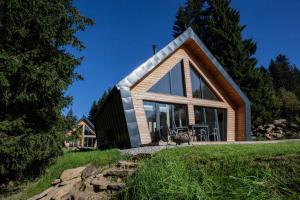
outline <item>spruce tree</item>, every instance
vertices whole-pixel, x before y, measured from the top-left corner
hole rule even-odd
[[[0,166],[0,186],[9,181],[23,178],[28,180],[33,179],[41,173],[57,156],[62,154],[62,140],[67,127],[71,126],[74,121],[71,113],[64,117],[61,110],[71,103],[72,97],[66,96],[65,92],[71,82],[83,78],[73,70],[83,61],[69,52],[66,47],[82,50],[84,46],[77,36],[76,32],[85,30],[86,26],[93,24],[92,20],[81,15],[72,4],[72,0],[0,0],[0,125],[0,155],[1,159]]]
[[[245,39],[242,37],[242,33],[246,26],[240,24],[240,15],[239,11],[231,7],[229,0],[188,0],[185,5],[184,9],[179,8],[173,28],[173,36],[175,37],[185,31],[187,26],[191,26],[195,32],[234,80],[249,98],[253,105],[252,116],[254,122],[269,121],[272,116],[272,111],[278,109],[275,102],[273,102],[273,95],[265,95],[259,93],[266,88],[270,89],[272,94],[274,93],[272,85],[268,79],[268,74],[263,74],[262,71],[255,67],[257,61],[254,55],[256,51],[256,43],[251,39]]]
[[[300,100],[300,71],[295,65],[291,64],[289,60],[285,55],[279,54],[275,59],[275,60],[272,59],[269,66],[269,71],[272,77],[274,86],[278,91],[279,88],[283,88],[296,94],[299,100]]]
[[[21,0],[5,1],[1,0],[0,3],[0,105],[0,132],[10,135],[18,135],[47,132],[58,122],[63,108],[71,103],[72,98],[65,95],[65,91],[72,82],[82,77],[73,70],[81,63],[82,58],[77,58],[66,50],[66,46],[74,47],[79,50],[83,49],[84,45],[76,36],[76,31],[83,31],[87,25],[93,25],[92,20],[81,15],[72,4],[72,0],[39,0],[25,1]]]
[[[93,103],[91,107],[89,113],[88,118],[93,124],[94,122],[94,118],[96,114],[97,110],[97,105],[96,101],[93,101]]]

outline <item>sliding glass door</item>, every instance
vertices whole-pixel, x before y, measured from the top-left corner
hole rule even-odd
[[[187,117],[187,110],[186,105],[172,104],[163,103],[155,102],[144,101],[144,107],[147,120],[148,126],[151,136],[152,141],[167,140],[169,128],[170,129],[177,127],[187,126],[188,122]]]
[[[218,108],[212,108],[206,107],[196,106],[194,107],[195,117],[195,123],[198,124],[203,125],[207,125],[209,130],[209,134],[211,135],[214,133],[219,135],[221,141],[226,141],[227,139],[227,131],[226,133],[227,127],[226,128],[227,120],[227,113],[226,109]]]

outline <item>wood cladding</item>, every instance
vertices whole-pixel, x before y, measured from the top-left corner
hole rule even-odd
[[[191,42],[188,42],[172,54],[157,66],[142,79],[131,88],[131,93],[136,116],[139,131],[142,144],[146,144],[151,142],[151,139],[148,127],[145,113],[143,103],[144,100],[171,103],[183,104],[187,105],[189,124],[195,124],[194,105],[208,107],[223,108],[227,110],[227,141],[244,140],[245,132],[245,108],[241,97],[236,93],[232,87],[220,74],[212,63],[203,54],[196,45]],[[178,96],[154,93],[147,91],[156,83],[178,63],[182,61],[183,59],[183,68],[186,96]],[[190,63],[194,66],[195,70],[199,73],[209,86],[215,93],[221,101],[217,101],[192,98],[192,89],[190,73]]]

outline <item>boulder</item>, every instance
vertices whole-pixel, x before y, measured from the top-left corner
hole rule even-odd
[[[289,125],[288,126],[291,128],[295,130],[299,130],[299,126],[296,124],[291,122],[287,124]]]
[[[96,166],[91,164],[87,166],[86,167],[82,172],[81,175],[82,178],[86,178],[93,175],[97,170]]]
[[[277,119],[279,120],[274,120],[274,125],[280,125],[285,123],[288,121],[285,119]]]
[[[272,132],[273,128],[272,127],[268,127],[266,130],[266,132],[270,134]]]
[[[34,196],[28,199],[29,200],[37,200],[41,199],[46,196],[52,191],[54,187],[49,187],[49,188],[45,190],[41,193]]]
[[[109,170],[105,173],[104,174],[105,177],[110,176],[114,176],[122,178],[125,177],[132,175],[134,172],[134,170],[124,169],[112,169],[110,170]]]
[[[79,168],[68,169],[62,172],[61,176],[60,177],[61,181],[65,181],[73,179],[77,177],[80,177],[83,171],[86,167],[77,167]]]
[[[273,124],[267,124],[266,126],[270,128],[275,128],[275,125]]]
[[[107,189],[112,190],[119,190],[123,188],[124,186],[125,188],[125,183],[119,182],[121,183],[112,183],[108,184]]]
[[[56,179],[50,184],[53,186],[59,184],[61,181],[61,179]]]
[[[126,168],[127,169],[132,168],[136,168],[137,167],[137,163],[128,161],[119,161],[117,166],[121,168]]]

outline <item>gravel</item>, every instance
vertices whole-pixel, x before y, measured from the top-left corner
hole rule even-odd
[[[286,140],[282,140],[266,141],[243,141],[223,142],[201,142],[193,143],[190,145],[186,144],[186,143],[179,145],[168,145],[152,146],[148,146],[135,148],[120,150],[120,153],[134,156],[140,154],[152,154],[159,151],[166,149],[177,148],[190,146],[207,145],[215,145],[234,144],[246,144],[269,143],[291,142],[300,142],[300,139],[290,139]]]

